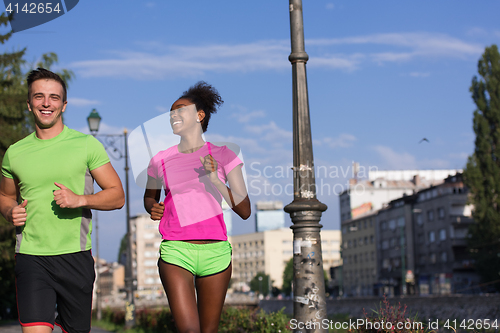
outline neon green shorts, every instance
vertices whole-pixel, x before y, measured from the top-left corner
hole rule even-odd
[[[173,241],[163,240],[160,246],[160,260],[178,266],[187,270],[197,277],[205,277],[219,273],[227,269],[231,263],[232,247],[228,241],[224,241],[206,244],[196,244],[180,241]]]

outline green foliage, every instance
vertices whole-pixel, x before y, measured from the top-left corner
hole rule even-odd
[[[293,256],[288,262],[284,270],[283,275],[283,279],[282,292],[286,295],[290,295],[292,291],[293,271]]]
[[[267,314],[262,310],[239,309],[231,307],[226,307],[222,313],[218,331],[224,333],[249,333],[260,332],[265,333],[284,332],[291,331],[288,327],[289,318],[281,311],[274,313]],[[136,311],[136,320],[137,324],[134,330],[135,332],[156,333],[166,333],[177,332],[172,314],[168,308],[166,309],[148,309]],[[115,325],[115,331],[120,332],[124,331],[123,327],[125,322],[124,317],[125,313],[124,310],[111,310],[108,308],[103,310],[101,323],[109,323]]]
[[[28,88],[26,84],[26,75],[29,70],[24,59],[26,48],[21,50],[0,54],[0,164],[8,147],[24,137],[34,130],[34,121],[27,107]],[[0,319],[17,317],[15,294],[14,256],[15,248],[15,228],[0,215],[0,286]],[[43,55],[37,66],[49,69],[52,65],[57,63],[58,59],[56,53],[49,53]],[[59,74],[67,83],[75,76],[71,71],[63,69]],[[0,27],[8,25],[9,18],[4,11],[0,16]],[[0,34],[0,43],[4,44],[11,37],[12,32],[5,34]]]
[[[250,288],[251,290],[260,294],[261,292],[265,297],[269,294],[271,290],[269,289],[270,281],[270,276],[262,272],[258,272],[250,282]]]
[[[478,63],[478,71],[480,78],[474,76],[470,90],[472,94],[472,98],[478,109],[474,110],[473,127],[476,136],[474,154],[469,157],[464,175],[464,180],[470,192],[470,201],[474,205],[473,216],[475,222],[470,228],[469,248],[475,260],[476,268],[485,283],[497,281],[497,283],[490,284],[500,290],[500,141],[500,56],[496,44],[486,48],[484,53]]]

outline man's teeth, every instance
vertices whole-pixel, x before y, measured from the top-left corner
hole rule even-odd
[[[42,114],[47,114],[47,115],[52,113],[52,111],[41,111]]]

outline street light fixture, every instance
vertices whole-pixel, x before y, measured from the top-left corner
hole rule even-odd
[[[101,118],[96,110],[97,109],[93,109],[90,114],[87,118],[88,126],[91,133],[95,136],[97,133],[99,129],[99,125],[102,118]]]
[[[134,296],[135,280],[133,272],[132,246],[133,242],[130,214],[129,191],[129,182],[128,173],[129,169],[128,164],[128,156],[127,131],[125,128],[123,134],[99,134],[99,136],[107,138],[104,144],[105,149],[112,148],[113,154],[109,154],[116,159],[125,158],[125,180],[126,202],[126,215],[127,237],[128,242],[127,247],[127,258],[125,274],[125,288],[127,292],[127,297],[125,313],[125,326],[128,328],[135,326],[135,311]],[[95,108],[93,110],[87,118],[89,129],[93,136],[97,136],[98,131],[101,118]],[[122,137],[124,141],[124,154],[121,153],[120,149],[116,147],[114,137]]]

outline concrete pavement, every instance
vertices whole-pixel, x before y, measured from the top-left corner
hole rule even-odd
[[[22,333],[21,325],[17,322],[12,322],[12,323],[0,326],[0,333]],[[107,333],[110,332],[96,327],[92,327],[91,332],[92,333]],[[55,327],[53,331],[53,333],[62,333],[61,329],[56,324]]]

